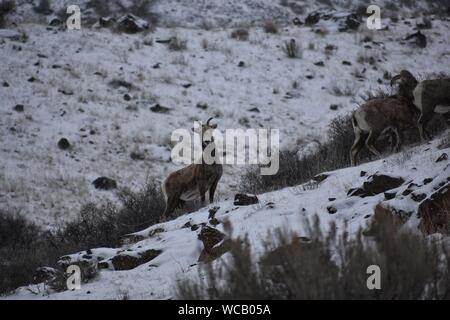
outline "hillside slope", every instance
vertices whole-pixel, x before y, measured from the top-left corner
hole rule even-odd
[[[310,219],[315,215],[319,216],[323,229],[327,229],[329,222],[335,221],[339,233],[345,224],[352,235],[360,227],[365,228],[373,216],[373,209],[379,203],[392,209],[402,219],[406,222],[406,227],[417,228],[421,220],[417,214],[417,207],[450,180],[450,164],[448,158],[441,155],[450,153],[448,137],[443,139],[437,139],[428,144],[419,145],[383,159],[358,166],[325,173],[326,179],[319,183],[311,181],[307,184],[259,195],[259,204],[248,206],[236,206],[230,201],[224,201],[168,222],[155,225],[128,237],[128,243],[119,248],[98,248],[63,257],[61,261],[66,265],[73,264],[97,264],[102,267],[99,276],[75,291],[54,292],[43,284],[33,285],[19,289],[6,299],[120,299],[124,298],[137,299],[169,299],[176,298],[174,290],[178,281],[190,278],[194,279],[201,274],[198,259],[203,246],[198,237],[208,226],[224,232],[224,222],[229,221],[232,226],[232,238],[248,236],[253,252],[257,255],[264,250],[263,242],[269,233],[279,228],[292,231],[299,236],[308,237],[308,232],[305,228],[305,219]],[[390,186],[387,194],[370,185],[370,181],[383,175],[403,179]],[[133,269],[119,271],[114,269],[126,269],[125,257],[139,257],[149,253],[160,253]],[[361,187],[366,182],[365,192],[369,191],[373,194],[348,195],[349,189]],[[213,224],[208,218],[209,212],[215,206],[215,217],[218,221]],[[227,258],[228,254],[224,254],[223,259]]]

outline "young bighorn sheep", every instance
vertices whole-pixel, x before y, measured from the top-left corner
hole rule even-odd
[[[399,74],[393,77],[391,81],[391,86],[393,86],[395,82],[399,80],[399,95],[407,97],[416,107],[421,112],[417,123],[422,141],[423,140],[427,140],[431,138],[429,134],[426,130],[426,123],[431,120],[433,114],[438,112],[438,106],[443,107],[450,107],[450,78],[434,79],[421,81],[420,84],[408,70],[402,70]],[[450,111],[450,110],[442,110],[443,113]]]
[[[355,135],[355,140],[350,152],[351,164],[353,167],[355,165],[357,156],[365,144],[369,151],[378,156],[382,156],[374,146],[374,143],[384,134],[391,129],[396,137],[396,144],[395,148],[398,152],[401,141],[401,132],[406,129],[415,126],[415,120],[417,117],[415,108],[409,104],[407,100],[401,97],[392,96],[392,97],[374,99],[367,102],[354,112],[352,116],[352,123]]]
[[[209,190],[209,200],[211,204],[214,199],[214,194],[218,183],[222,175],[223,171],[222,165],[215,161],[211,164],[205,161],[205,151],[199,164],[192,164],[186,167],[176,171],[170,174],[163,183],[163,192],[166,197],[166,208],[163,214],[163,219],[171,216],[178,206],[182,206],[185,201],[190,201],[200,199],[204,206],[206,190]],[[217,128],[217,124],[212,125],[210,122],[213,118],[211,118],[199,128],[192,130],[200,135],[203,152],[205,149],[212,150],[211,155],[215,158],[215,151],[214,138],[211,131]]]

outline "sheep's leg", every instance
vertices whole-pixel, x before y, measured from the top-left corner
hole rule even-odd
[[[351,162],[351,166],[355,166],[356,162],[356,158],[359,153],[363,147],[364,145],[364,140],[363,138],[364,134],[363,132],[359,130],[355,130],[355,140],[351,148],[350,156]]]
[[[396,137],[396,144],[394,150],[397,152],[401,151],[400,150],[401,141],[402,139],[401,134],[398,130],[398,128],[394,127],[393,127],[393,131]]]
[[[164,220],[171,216],[179,205],[180,203],[179,195],[177,194],[173,195],[168,196],[166,204],[166,208],[162,216]]]
[[[198,186],[201,199],[201,205],[203,206],[205,205],[206,197],[206,187],[204,183],[199,183],[199,186]]]
[[[218,179],[214,181],[210,188],[209,193],[209,202],[213,204],[214,198],[215,191],[219,181],[219,179]]]
[[[375,148],[373,144],[377,139],[379,135],[374,133],[374,132],[372,129],[369,133],[369,135],[366,140],[365,142],[366,146],[373,154],[379,158],[381,157],[381,153]]]
[[[430,134],[428,133],[426,129],[426,125],[430,119],[432,117],[428,115],[421,113],[421,114],[418,120],[418,127],[420,136],[422,141],[424,142],[430,140],[431,138]]]

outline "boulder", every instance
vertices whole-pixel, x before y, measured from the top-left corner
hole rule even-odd
[[[130,252],[124,252],[120,253],[112,258],[111,261],[112,265],[115,270],[128,270],[133,269],[139,266],[152,260],[161,254],[163,250],[157,250],[151,249],[140,252],[136,253]]]
[[[250,195],[238,193],[238,194],[235,195],[234,204],[235,205],[242,206],[246,206],[250,205],[257,204],[259,201],[256,195]]]
[[[96,189],[105,190],[109,190],[117,188],[117,184],[116,181],[110,178],[106,177],[100,177],[95,180],[92,183]]]
[[[448,232],[450,224],[450,183],[446,183],[446,184],[433,193],[425,200],[419,205],[418,212],[418,217],[422,219],[419,225],[419,229],[426,234],[430,234],[438,232]]]
[[[405,181],[400,177],[392,177],[387,175],[381,174],[374,174],[368,178],[368,180],[364,182],[362,187],[350,189],[347,194],[350,196],[356,196],[365,197],[372,196],[397,188],[402,185]]]
[[[308,15],[305,20],[305,25],[309,26],[317,24],[320,20],[320,14],[316,12],[313,12]]]
[[[198,239],[202,241],[204,247],[198,259],[199,262],[209,262],[214,260],[218,258],[231,249],[231,240],[227,238],[225,234],[214,228],[207,226],[203,226],[199,234],[198,235]]]
[[[67,150],[68,149],[72,146],[71,145],[68,140],[69,139],[63,138],[61,138],[58,142],[57,144],[59,148],[59,149],[63,150]]]
[[[118,19],[117,24],[118,29],[123,32],[132,34],[135,33],[141,32],[149,28],[149,26],[148,22],[132,14],[128,14]]]

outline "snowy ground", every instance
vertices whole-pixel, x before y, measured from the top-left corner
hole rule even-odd
[[[389,31],[371,31],[364,29],[356,33],[338,32],[336,22],[324,21],[313,27],[287,26],[280,29],[280,34],[266,34],[261,27],[250,28],[249,42],[229,38],[232,29],[224,28],[208,30],[183,28],[158,28],[151,34],[126,35],[86,28],[81,31],[68,32],[36,24],[22,24],[15,28],[26,33],[29,39],[24,43],[7,39],[0,40],[1,63],[0,68],[0,81],[10,86],[0,85],[1,106],[0,116],[0,206],[9,210],[18,210],[41,224],[51,224],[74,216],[83,203],[114,198],[114,193],[96,191],[90,183],[100,175],[116,179],[121,187],[141,188],[147,179],[162,179],[171,171],[180,167],[170,161],[170,133],[177,128],[190,128],[195,119],[205,120],[215,115],[220,128],[280,128],[282,148],[302,149],[324,139],[329,120],[352,111],[367,91],[382,88],[388,89],[389,75],[405,68],[420,76],[442,71],[442,66],[450,65],[449,21],[434,20],[432,29],[424,31],[428,38],[428,46],[423,50],[400,40],[413,31],[414,18],[396,23],[389,22]],[[227,166],[217,192],[220,199],[225,199],[236,190],[243,167]],[[187,50],[178,52],[169,51],[166,45],[154,42],[175,35],[187,41]],[[293,38],[302,45],[301,59],[288,59],[282,49],[283,42]],[[58,150],[57,141],[65,136],[74,147],[69,151]],[[132,84],[132,88],[114,87],[109,83],[114,79],[125,80]],[[167,114],[154,113],[149,109],[157,103],[171,109]],[[137,150],[145,155],[145,160],[132,160],[129,154]],[[17,104],[24,105],[24,112],[13,111]],[[338,104],[338,111],[329,110],[331,104]],[[327,45],[336,46],[331,52],[324,49]],[[197,108],[198,103],[208,105],[207,109]],[[130,94],[131,101],[124,100],[125,94]],[[352,65],[343,65],[343,60],[349,61]],[[244,67],[237,66],[241,60],[245,63]],[[323,60],[324,66],[314,65]],[[153,45],[145,45],[150,38]],[[249,111],[256,107],[260,112]]]
[[[412,214],[406,225],[416,229],[419,221],[416,212],[419,203],[413,200],[411,195],[401,195],[411,182],[419,185],[413,193],[424,193],[428,195],[450,177],[450,168],[449,159],[435,163],[441,154],[450,152],[450,148],[441,148],[440,141],[436,140],[429,144],[421,145],[383,159],[356,167],[343,169],[328,173],[329,177],[315,187],[307,186],[298,186],[260,195],[258,205],[243,207],[234,206],[232,201],[225,201],[215,204],[220,207],[215,216],[221,223],[216,228],[223,231],[223,222],[229,220],[233,227],[231,237],[235,238],[247,235],[255,255],[263,252],[263,241],[267,239],[268,232],[281,228],[292,231],[299,236],[310,236],[304,227],[305,220],[318,215],[325,230],[331,221],[336,221],[338,233],[346,223],[350,234],[360,227],[366,227],[372,216],[374,207],[379,203]],[[162,250],[161,254],[153,260],[128,271],[102,270],[97,278],[86,284],[79,290],[55,293],[42,285],[34,285],[18,289],[9,299],[121,299],[125,297],[132,299],[169,299],[174,297],[177,282],[190,278],[195,279],[202,274],[197,261],[202,245],[197,236],[200,230],[194,231],[183,226],[188,222],[192,224],[208,223],[208,207],[194,213],[180,217],[172,221],[153,226],[135,234],[145,237],[142,241],[116,249],[101,248],[92,250],[89,254],[94,260],[100,256],[106,260],[120,251],[131,253],[149,249]],[[398,194],[393,200],[385,200],[383,193],[375,196],[362,198],[346,196],[350,188],[361,186],[371,174],[380,173],[403,178],[406,183],[392,191]],[[87,251],[69,256],[71,263],[85,259]],[[329,214],[327,208],[330,204],[338,210],[335,214]],[[424,183],[424,179],[431,179],[431,183]],[[361,178],[361,171],[368,172]]]

